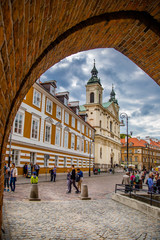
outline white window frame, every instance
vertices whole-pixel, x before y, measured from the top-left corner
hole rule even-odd
[[[77,136],[77,150],[80,151],[80,138],[81,137]]]
[[[51,124],[47,122],[46,121],[45,128],[45,139],[44,139],[46,143],[51,143]],[[46,129],[48,126],[50,128],[49,135],[49,140],[46,140],[46,132],[47,134]]]
[[[41,93],[35,89],[34,88],[33,97],[33,105],[37,106],[39,109],[41,105]],[[38,96],[34,96],[39,94],[39,102],[38,100]],[[36,101],[35,102],[35,100],[36,100]]]
[[[64,147],[67,148],[68,148],[68,131],[64,131]]]
[[[91,137],[91,129],[89,129],[89,137]]]
[[[39,126],[40,122],[40,119],[34,116],[32,116],[31,129],[31,139],[36,140],[40,139],[39,138],[39,128],[40,124]],[[38,122],[37,133],[37,138],[33,137],[32,138],[33,125],[33,121],[34,121]]]
[[[75,135],[73,134],[71,134],[71,149],[74,150],[75,146]]]
[[[72,115],[72,121],[71,125],[74,129],[75,127],[75,119]]]
[[[82,133],[84,133],[84,124],[82,124]]]
[[[60,146],[61,138],[61,129],[58,127],[56,127],[56,131],[55,140],[55,145]],[[59,136],[59,140],[57,140],[58,134]]]
[[[69,113],[65,111],[65,123],[69,125]]]
[[[14,122],[13,127],[14,125],[13,129],[13,133],[17,135],[23,136],[24,124],[24,112],[18,111],[14,120]],[[21,133],[16,132],[15,129],[15,123],[17,115],[22,115],[22,124]],[[18,124],[17,131],[19,128],[19,118],[18,120]]]
[[[77,120],[77,130],[80,131],[80,121]]]
[[[86,139],[86,153],[88,153],[88,141]]]
[[[15,166],[18,166],[20,163],[20,150],[16,149],[12,149],[12,163],[15,163]],[[19,157],[18,158],[17,161],[15,161],[15,156]],[[15,154],[16,153],[15,155],[14,153],[14,161],[13,158],[13,150]]]
[[[60,120],[61,120],[61,106],[60,108],[57,104],[56,109],[56,118]]]
[[[81,151],[84,152],[84,140],[82,138],[81,143]]]
[[[52,111],[53,105],[52,101],[48,98],[47,97],[46,104],[46,112],[50,114],[51,115],[52,115]],[[51,111],[48,110],[50,109],[48,109],[51,105]]]
[[[86,134],[88,137],[88,127],[86,127]]]
[[[64,105],[68,106],[66,105],[68,105],[68,100],[65,96],[64,99]]]

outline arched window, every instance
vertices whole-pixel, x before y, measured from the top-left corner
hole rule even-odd
[[[91,92],[90,95],[90,103],[94,103],[94,92]]]
[[[100,158],[102,158],[102,146],[100,149]]]
[[[101,104],[101,94],[99,94],[99,104]]]

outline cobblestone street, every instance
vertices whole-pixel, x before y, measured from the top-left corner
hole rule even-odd
[[[89,196],[93,199],[89,201],[83,201],[79,200],[79,195],[75,194],[74,188],[71,194],[66,194],[66,181],[62,180],[53,183],[51,182],[39,183],[39,187],[41,202],[29,202],[28,199],[31,186],[30,184],[18,185],[15,193],[4,193],[4,225],[6,233],[6,237],[3,239],[36,239],[34,240],[43,239],[70,239],[74,240],[87,239],[140,239],[160,239],[160,222],[150,216],[145,215],[140,212],[111,200],[111,192],[113,192],[115,183],[121,183],[122,174],[108,175],[104,176],[97,176],[85,179],[84,182],[88,185],[89,191]]]

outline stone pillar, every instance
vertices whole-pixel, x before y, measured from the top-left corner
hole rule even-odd
[[[83,183],[82,188],[80,199],[83,200],[91,200],[90,196],[89,198],[88,195],[88,187],[85,183],[84,185]]]
[[[40,197],[39,199],[38,190],[38,184],[32,184],[31,193],[30,191],[30,196],[29,200],[32,201],[41,201]]]

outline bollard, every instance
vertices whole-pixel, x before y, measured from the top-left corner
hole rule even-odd
[[[89,198],[88,195],[88,187],[85,183],[84,185],[83,183],[82,188],[80,199],[83,200],[91,200],[90,196]]]
[[[32,188],[31,189],[29,201],[41,201],[40,197],[39,199],[38,190],[38,184],[32,184]]]

